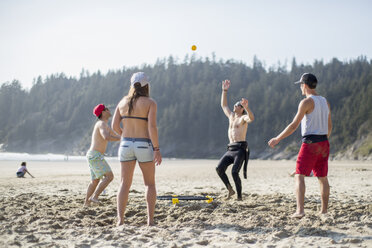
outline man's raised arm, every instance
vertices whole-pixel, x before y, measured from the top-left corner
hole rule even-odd
[[[231,111],[228,106],[227,103],[227,92],[230,86],[230,82],[229,80],[225,80],[223,81],[222,82],[222,86],[221,103],[221,107],[226,116],[229,117],[231,115]]]

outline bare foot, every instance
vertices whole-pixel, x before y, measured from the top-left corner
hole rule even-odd
[[[101,202],[97,199],[92,197],[88,200],[91,202],[97,204],[98,204]]]
[[[148,218],[147,221],[147,225],[150,226],[155,226],[155,224],[154,219],[152,219]]]
[[[91,205],[91,199],[89,198],[90,199],[86,199],[84,203],[83,207],[90,207]]]
[[[304,217],[306,215],[303,213],[296,213],[298,212],[294,213],[291,217],[292,218],[300,219]]]
[[[228,189],[229,193],[228,191],[228,197],[227,195],[226,199],[230,199],[232,195],[233,196],[235,193],[235,192],[230,186]]]
[[[319,212],[318,215],[319,219],[325,222],[332,222],[333,219],[331,215],[326,212],[325,213],[321,212]]]
[[[124,220],[118,220],[117,224],[116,225],[117,227],[120,226],[124,224]]]

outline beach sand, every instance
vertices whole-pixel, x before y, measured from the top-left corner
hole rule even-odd
[[[317,216],[320,205],[319,186],[316,178],[309,177],[305,180],[307,188],[305,202],[306,216],[299,220],[288,218],[295,210],[294,179],[287,174],[295,168],[295,161],[250,161],[248,167],[248,180],[242,178],[243,190],[243,201],[239,202],[234,199],[224,200],[227,191],[215,172],[216,160],[164,160],[162,165],[157,168],[156,174],[158,195],[211,195],[215,200],[211,203],[200,201],[181,201],[175,205],[166,200],[158,200],[155,215],[156,226],[146,227],[146,206],[141,171],[137,165],[126,213],[125,225],[116,228],[116,194],[120,179],[120,164],[113,158],[108,161],[116,177],[106,190],[106,194],[100,197],[101,203],[88,208],[83,208],[83,203],[90,176],[87,163],[83,161],[74,162],[30,161],[27,167],[36,178],[16,178],[15,173],[21,161],[0,161],[0,189],[3,193],[0,197],[0,247],[191,247],[372,247],[372,162],[339,162],[331,161],[329,165],[329,177],[331,192],[328,216],[322,217]],[[227,173],[231,181],[231,165]]]

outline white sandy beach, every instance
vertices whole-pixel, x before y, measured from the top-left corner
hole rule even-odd
[[[0,198],[0,247],[228,247],[372,247],[372,164],[368,162],[349,161],[345,162],[329,162],[329,179],[331,187],[330,207],[328,216],[320,218],[317,214],[320,203],[318,182],[316,178],[306,178],[307,189],[305,203],[306,216],[300,220],[294,220],[288,217],[295,211],[294,180],[287,175],[295,168],[295,161],[250,161],[248,167],[248,180],[243,179],[243,201],[224,200],[226,191],[215,171],[217,160],[164,160],[162,165],[158,167],[156,174],[158,195],[211,195],[215,200],[209,204],[203,201],[182,201],[174,206],[170,201],[158,200],[155,216],[156,226],[146,227],[146,207],[141,173],[137,165],[126,213],[126,225],[115,228],[116,216],[116,193],[120,179],[120,164],[111,158],[109,162],[116,178],[101,197],[101,204],[86,208],[82,208],[86,189],[90,179],[88,164],[83,161],[29,161],[27,167],[36,178],[32,179],[28,175],[23,179],[16,178],[15,173],[21,161],[0,161],[0,187],[2,194]]]

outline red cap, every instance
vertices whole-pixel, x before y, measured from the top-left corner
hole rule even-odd
[[[98,104],[93,110],[93,114],[97,116],[98,117],[99,117],[106,107],[104,107],[106,106],[102,104]]]

